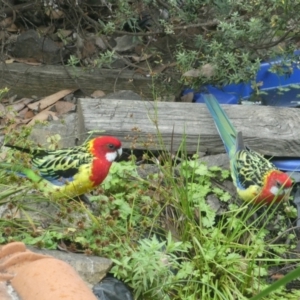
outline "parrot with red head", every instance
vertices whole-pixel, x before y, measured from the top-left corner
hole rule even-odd
[[[79,146],[69,148],[54,150],[47,150],[39,148],[35,149],[30,149],[8,144],[6,146],[29,154],[31,158],[30,161],[31,167],[26,167],[20,164],[0,162],[0,168],[10,172],[14,172],[31,180],[39,190],[47,196],[51,196],[51,198],[59,198],[63,197],[74,198],[92,190],[101,184],[106,177],[112,164],[122,153],[122,147],[121,143],[117,138],[109,136],[99,136]]]
[[[258,153],[250,149],[244,145],[242,134],[241,132],[237,132],[219,103],[214,96],[208,94],[204,96],[206,105],[214,121],[227,153],[229,155],[230,163],[231,175],[238,194],[241,199],[248,202],[252,201],[257,204],[270,204],[274,202],[279,202],[289,197],[293,182],[290,177],[285,173],[277,169],[275,165]]]

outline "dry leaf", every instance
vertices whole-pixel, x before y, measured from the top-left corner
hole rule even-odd
[[[78,89],[65,89],[67,90],[63,90],[51,95],[44,98],[32,104],[29,104],[28,107],[33,110],[40,111],[53,104],[60,100],[62,98],[71,93],[72,93]]]
[[[118,52],[123,52],[131,50],[137,45],[140,44],[140,41],[133,36],[123,35],[124,36],[116,37],[115,40],[116,44],[114,48],[113,49]]]
[[[9,120],[14,120],[15,118],[15,113],[14,113],[10,111],[5,114],[5,118]]]
[[[24,121],[24,120],[18,117],[14,117],[13,120],[14,122],[12,123],[7,120],[2,119],[1,125],[3,125],[3,127],[0,127],[0,128],[2,131],[2,133],[6,134],[10,132],[11,132],[11,130],[15,129],[20,126],[27,123],[29,121]]]
[[[25,103],[26,105],[35,100],[32,98],[20,98],[22,99],[13,102],[13,104],[20,103],[26,102]],[[12,96],[14,97],[16,97],[14,96]],[[17,98],[15,98],[13,98],[15,99]],[[17,94],[16,96],[17,97]]]
[[[150,76],[154,76],[154,75],[162,73],[167,67],[167,65],[160,64],[162,65],[159,65],[155,67],[151,70]]]
[[[201,70],[201,75],[208,78],[212,77],[215,73],[215,66],[211,64],[207,63],[208,64],[203,65],[200,70]]]
[[[47,15],[52,19],[59,19],[64,17],[64,12],[60,10],[56,9],[49,8],[45,10],[46,15]]]
[[[68,252],[68,248],[66,244],[61,240],[60,241],[57,245],[57,247],[60,251],[64,251]]]
[[[6,31],[0,31],[0,40],[1,42],[4,38],[5,40],[7,36]]]
[[[59,29],[57,34],[58,34],[59,37],[65,38],[71,35],[73,31],[71,30]]]
[[[6,110],[5,106],[1,103],[0,104],[0,116],[1,118],[5,116],[6,114]]]
[[[52,34],[54,33],[56,28],[55,27],[54,25],[49,25],[51,26],[41,26],[37,27],[37,32],[42,35],[47,35]]]
[[[5,160],[7,156],[7,152],[1,152],[0,155],[0,160],[3,161]]]
[[[53,120],[58,120],[58,119],[55,112],[49,111],[50,110],[45,110],[41,112],[34,116],[31,120],[31,121],[28,122],[27,125],[32,125],[36,122],[34,121],[46,121],[50,118],[48,117],[51,116]]]
[[[133,55],[130,57],[134,60],[132,61],[139,62],[144,61],[150,58],[151,56],[152,58],[152,54],[144,54],[140,56],[137,55]]]
[[[34,114],[32,110],[29,110],[25,113],[24,118],[25,119],[32,119],[34,116]]]
[[[188,77],[197,77],[201,76],[209,78],[213,76],[215,71],[215,69],[213,65],[209,64],[205,64],[199,69],[192,69],[184,73],[183,76]]]
[[[19,29],[15,24],[11,24],[7,29],[8,32],[18,32],[19,30]]]
[[[17,95],[15,94],[11,96],[7,99],[9,104],[10,104],[10,105],[14,103],[17,98]],[[5,101],[6,103],[6,100]]]
[[[3,19],[0,23],[1,28],[7,28],[13,24],[13,20],[12,17],[8,17],[8,18]]]
[[[188,77],[199,77],[199,76],[201,73],[202,72],[198,69],[192,69],[188,71],[183,74],[183,76]]]
[[[107,48],[107,47],[103,41],[104,40],[100,37],[96,37],[95,40],[95,45],[97,46],[102,50],[106,50]]]
[[[17,112],[22,110],[25,106],[33,101],[33,99],[28,98],[24,98],[20,100],[12,104],[13,105],[9,105],[6,107],[10,110]]]
[[[5,60],[5,63],[8,64],[13,63],[15,60],[13,58]]]
[[[18,116],[22,118],[23,119],[25,119],[25,116],[28,111],[29,111],[28,107],[25,107],[25,108],[19,111]]]
[[[96,48],[93,40],[91,39],[87,40],[84,40],[83,45],[83,47],[81,51],[81,58],[84,58],[89,57],[96,52]]]
[[[284,277],[284,275],[282,274],[274,274],[270,277],[274,280],[278,280]]]
[[[166,65],[162,64],[157,66],[151,70],[150,76],[153,76],[157,74],[161,73],[166,69],[170,67],[172,67],[176,66],[176,64],[174,61],[173,63],[167,64]]]
[[[194,97],[194,92],[190,92],[186,94],[181,97],[181,101],[184,102],[192,102]]]
[[[75,104],[70,102],[64,101],[60,101],[58,102],[54,105],[57,113],[57,115],[61,115],[66,113],[75,109]]]
[[[91,97],[95,98],[99,98],[105,96],[105,93],[101,90],[95,90],[91,95]]]
[[[25,59],[19,58],[14,58],[14,61],[27,64],[29,65],[38,66],[43,64],[39,62],[36,59],[32,58]]]

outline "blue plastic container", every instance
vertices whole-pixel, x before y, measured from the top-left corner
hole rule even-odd
[[[300,89],[292,87],[295,85],[300,85],[300,63],[293,61],[292,72],[287,69],[287,75],[280,76],[274,73],[269,71],[270,67],[274,64],[280,64],[281,60],[279,59],[268,62],[262,63],[256,77],[256,83],[262,82],[260,90],[267,93],[267,95],[261,94],[258,99],[263,105],[282,106],[295,107],[300,106],[300,98],[297,96],[300,95]],[[204,92],[196,92],[194,96],[194,102],[199,103],[204,103],[203,93],[210,93],[215,96],[220,103],[225,104],[238,104],[242,100],[248,100],[254,92],[250,82],[246,83],[232,84],[219,88],[209,85],[204,86],[200,89]],[[283,92],[277,89],[280,88],[286,88],[289,87],[289,91]],[[296,51],[294,55],[300,55],[300,51]],[[192,90],[188,89],[184,91],[184,94]]]
[[[273,157],[270,159],[275,166],[279,169],[283,171],[296,172],[300,172],[300,158],[298,157]]]
[[[293,87],[293,85],[300,85],[300,62],[293,62],[291,74],[287,69],[287,75],[280,76],[274,73],[269,71],[270,67],[274,64],[278,64],[282,61],[280,59],[262,63],[256,77],[256,83],[262,82],[260,90],[268,94],[260,94],[258,100],[264,105],[278,106],[295,107],[300,107],[300,98],[297,96],[300,95],[300,89]],[[203,95],[207,93],[214,95],[220,104],[238,104],[242,100],[248,100],[253,93],[253,90],[250,83],[241,83],[239,84],[232,84],[224,86],[220,89],[210,85],[205,86],[200,89],[204,92],[199,92],[194,94],[194,102],[199,103],[204,103]],[[300,157],[272,157],[271,160],[280,170],[292,172],[300,172]],[[287,88],[288,86],[289,90],[282,93],[278,88]],[[185,94],[191,91],[191,89],[186,89],[183,94]],[[296,51],[294,54],[300,56],[300,51]]]

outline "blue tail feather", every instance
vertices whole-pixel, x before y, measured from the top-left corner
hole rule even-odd
[[[49,177],[42,176],[40,177],[48,181],[54,185],[58,186],[62,186],[73,181],[75,179],[72,177],[66,178],[62,178],[56,179]],[[27,175],[20,172],[18,172],[11,170],[7,170],[6,168],[5,172],[8,173],[17,175],[19,177],[26,178],[27,176]],[[1,166],[0,164],[0,168],[1,170]]]
[[[210,113],[213,118],[218,131],[221,138],[225,147],[227,153],[229,154],[233,148],[237,151],[240,146],[240,143],[244,143],[243,142],[241,133],[237,133],[236,129],[235,129],[225,112],[221,107],[215,97],[210,94],[205,94],[204,98],[206,105]]]

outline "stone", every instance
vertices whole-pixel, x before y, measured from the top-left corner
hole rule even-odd
[[[114,48],[115,51],[119,52],[123,52],[128,51],[134,49],[137,44],[140,44],[140,41],[134,36],[125,35],[120,37],[115,38],[116,44],[116,45]]]
[[[211,194],[207,196],[206,201],[207,203],[213,211],[215,211],[217,215],[221,215],[222,213],[226,212],[226,209],[222,209],[222,203],[215,194]]]
[[[107,272],[108,272],[112,265],[112,261],[106,258],[99,257],[95,256],[88,256],[81,254],[66,252],[55,250],[38,249],[33,247],[28,247],[31,251],[40,254],[48,255],[63,261],[71,265],[85,282],[91,285],[98,283],[101,279],[105,277]]]
[[[29,59],[33,59],[36,61],[48,64],[55,64],[61,62],[61,48],[53,41],[47,37],[41,36],[34,30],[27,30],[19,35],[12,51],[13,56],[18,58]]]
[[[17,295],[16,293],[11,286],[11,285],[5,282],[0,282],[0,299],[3,300],[18,300],[20,299]]]
[[[51,136],[58,134],[62,137],[61,138],[58,143],[60,148],[64,148],[73,147],[76,145],[76,113],[70,113],[65,115],[60,119],[56,121],[50,121],[47,125],[39,124],[35,125],[32,130],[30,137],[35,143],[42,145],[49,145],[47,139]]]
[[[33,252],[26,248],[25,244],[20,242],[13,242],[0,247],[1,267],[0,278],[0,291],[1,299],[13,300],[20,299],[15,297],[8,285],[11,284],[11,286],[17,293],[22,300],[50,300],[54,299],[77,300],[83,299],[88,300],[97,300],[92,291],[80,277],[78,273],[67,263],[48,255]],[[4,287],[2,283],[7,284],[7,290],[1,289]]]
[[[223,169],[230,169],[230,164],[229,159],[227,154],[216,154],[218,155],[213,155],[205,156],[200,159],[201,162],[205,162],[208,167],[218,166],[219,167]]]
[[[137,172],[138,174],[141,178],[146,180],[149,175],[156,174],[160,174],[161,172],[160,168],[157,165],[153,164],[142,164],[142,165],[137,167]]]

